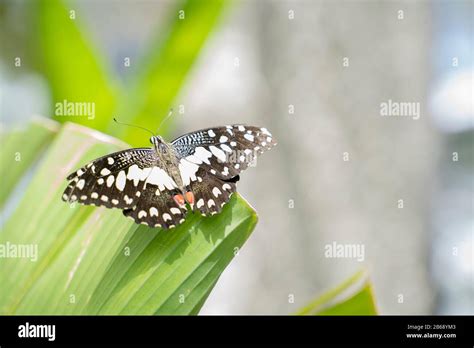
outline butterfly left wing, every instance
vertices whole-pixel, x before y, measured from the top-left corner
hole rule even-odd
[[[276,142],[270,132],[265,128],[261,128],[253,126],[239,125],[230,125],[228,126],[218,127],[205,129],[186,134],[174,140],[171,144],[181,158],[181,163],[183,167],[188,166],[192,166],[184,162],[195,164],[221,179],[228,180],[236,176],[254,162],[257,156],[276,145]],[[183,180],[186,182],[196,180],[191,169],[188,175],[184,175]]]
[[[160,160],[151,148],[139,148],[121,151],[96,159],[68,176],[69,183],[63,194],[62,199],[67,202],[77,202],[81,204],[101,206],[123,209],[124,215],[131,218],[137,223],[157,227],[169,228],[181,223],[186,212],[185,207],[180,206],[173,200],[173,196],[179,191],[177,184],[165,170]]]
[[[158,160],[154,152],[149,148],[135,148],[116,152],[97,159],[89,163],[72,173],[66,178],[69,182],[62,196],[63,201],[71,203],[76,201],[81,204],[90,205],[105,206],[108,208],[128,208],[135,205],[144,183],[140,177],[147,169],[157,165]],[[171,182],[167,185],[174,185]]]
[[[199,168],[196,174],[201,179],[191,182],[188,189],[193,193],[194,199],[193,209],[199,211],[203,215],[213,215],[220,212],[222,208],[229,200],[231,196],[236,190],[236,183],[240,177],[238,175],[232,179],[224,180],[208,172],[202,168]]]

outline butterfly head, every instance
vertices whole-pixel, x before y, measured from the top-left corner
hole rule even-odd
[[[152,136],[150,139],[150,143],[152,143],[154,147],[157,152],[167,152],[168,147],[162,137],[161,137],[157,135],[156,136]]]

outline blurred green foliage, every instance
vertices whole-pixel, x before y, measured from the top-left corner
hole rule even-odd
[[[377,315],[378,312],[375,303],[375,298],[373,293],[372,286],[365,271],[359,271],[348,279],[335,288],[328,291],[320,296],[298,311],[297,315]]]
[[[63,185],[62,179],[67,174],[61,167],[65,162],[71,168],[111,150],[126,147],[115,140],[100,142],[91,130],[61,127],[42,121],[21,132],[6,132],[1,134],[8,146],[2,154],[0,171],[6,175],[8,186],[0,195],[0,204],[4,203],[19,179],[35,160],[41,160],[40,166],[19,205],[5,225],[1,240],[16,243],[39,243],[42,247],[42,261],[37,263],[19,259],[4,259],[2,267],[13,272],[1,272],[0,313],[73,314],[197,314],[222,272],[251,233],[257,221],[256,214],[241,197],[235,196],[220,215],[205,219],[195,215],[171,233],[123,222],[120,212],[90,207],[70,209],[59,200]],[[122,121],[154,129],[162,120],[183,86],[190,71],[206,41],[229,2],[224,0],[186,0],[178,3],[167,29],[156,35],[142,61],[131,65],[132,82],[126,87],[110,73],[110,67],[90,37],[72,2],[57,0],[39,0],[27,4],[32,25],[28,31],[32,48],[20,48],[21,54],[38,54],[28,67],[38,70],[45,76],[52,93],[52,108],[63,101],[95,103],[95,117],[92,121],[85,117],[54,117],[59,122],[72,121],[117,136],[132,145],[142,145],[144,134],[133,128],[116,126],[112,121],[115,115]],[[368,315],[377,314],[370,282],[358,273],[340,286],[324,294],[301,310],[298,314],[337,315],[343,314]],[[13,152],[22,147],[23,158],[16,167],[12,165]],[[135,251],[131,257],[124,257],[123,249],[128,245]],[[48,148],[45,159],[39,158],[42,148]],[[25,220],[23,211],[34,212]],[[0,4],[0,17],[4,16],[4,6]],[[160,132],[167,134],[168,122]],[[31,142],[21,145],[26,136]],[[71,303],[71,293],[78,302]],[[45,201],[38,205],[38,196]]]
[[[103,154],[126,148],[127,144],[82,126],[67,123],[53,130],[40,124],[33,124],[23,135],[37,144],[43,141],[45,133],[51,139],[44,157],[40,157],[40,146],[31,149],[31,155],[24,158],[25,164],[30,163],[39,157],[38,168],[34,171],[32,179],[18,205],[4,223],[0,235],[0,245],[36,245],[38,254],[35,262],[28,258],[0,257],[0,314],[197,314],[224,270],[249,237],[257,222],[257,215],[244,199],[236,193],[220,214],[206,218],[192,212],[183,224],[169,231],[135,224],[118,210],[63,203],[60,198],[65,186],[65,176],[84,163]],[[10,158],[15,150],[9,147],[6,158]]]
[[[46,78],[52,92],[53,112],[55,103],[64,101],[73,102],[95,102],[95,118],[58,116],[54,117],[60,122],[73,121],[118,137],[135,146],[143,144],[144,132],[130,127],[119,127],[113,123],[114,115],[124,122],[140,125],[155,131],[157,126],[166,115],[176,97],[182,88],[191,69],[210,34],[215,27],[228,2],[224,0],[210,0],[206,1],[190,0],[176,3],[176,8],[170,22],[162,32],[156,35],[142,61],[131,64],[132,82],[125,87],[118,79],[111,77],[109,65],[87,34],[87,29],[72,3],[67,3],[60,0],[37,0],[33,14],[35,44],[41,55],[39,68]],[[161,129],[160,134],[166,134],[169,127],[169,122]]]

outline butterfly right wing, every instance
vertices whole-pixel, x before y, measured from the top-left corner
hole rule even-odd
[[[276,141],[267,129],[253,126],[243,125],[228,125],[228,126],[209,128],[196,131],[186,134],[174,140],[171,144],[181,159],[182,166],[187,167],[192,167],[191,163],[197,165],[224,180],[228,180],[236,176],[244,170],[255,161],[256,157],[276,145]],[[186,174],[183,178],[185,182],[195,180],[195,176],[191,174],[191,179]],[[187,171],[192,174],[193,171]]]
[[[132,219],[138,224],[144,224],[151,227],[172,228],[184,222],[187,210],[185,205],[178,205],[173,198],[173,196],[181,192],[178,190],[165,190],[163,191],[157,190],[156,186],[147,184],[145,188],[141,192],[140,198],[133,207],[123,210],[124,215]]]
[[[68,176],[69,184],[62,197],[64,201],[71,202],[77,201],[82,204],[102,206],[123,209],[123,214],[132,219],[138,224],[143,224],[153,227],[159,227],[168,228],[173,227],[183,222],[186,211],[185,207],[177,205],[172,196],[179,192],[177,185],[165,170],[154,150],[147,148],[139,148],[120,151],[95,160]]]

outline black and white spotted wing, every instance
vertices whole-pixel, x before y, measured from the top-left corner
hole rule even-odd
[[[82,204],[121,208],[127,208],[133,206],[137,198],[136,193],[142,188],[138,184],[133,186],[134,182],[127,179],[128,172],[133,165],[140,170],[151,167],[156,163],[157,159],[154,152],[149,148],[139,148],[121,151],[102,157],[91,162],[71,174],[66,179],[70,181],[61,198],[65,201],[70,202],[77,201]]]
[[[213,215],[220,212],[223,206],[229,201],[231,196],[236,190],[236,183],[239,179],[238,175],[228,180],[223,180],[200,167],[196,174],[199,179],[191,182],[190,189],[193,193],[194,197],[194,202],[193,209],[198,211],[203,215]]]
[[[163,168],[159,158],[154,150],[149,148],[139,148],[121,151],[96,159],[68,176],[69,183],[63,194],[62,199],[67,202],[77,202],[81,204],[101,206],[123,209],[124,215],[134,219],[136,223],[142,223],[154,227],[169,227],[178,224],[184,217],[186,210],[176,204],[172,198],[173,194],[179,191],[177,184]]]
[[[176,139],[171,143],[181,158],[202,168],[214,175],[226,180],[233,178],[250,165],[255,162],[257,156],[277,145],[271,134],[266,128],[260,128],[252,126],[240,125],[231,125],[222,127],[209,128],[186,134]]]
[[[153,143],[153,148],[140,148],[121,151],[96,159],[68,176],[69,183],[63,194],[63,201],[122,209],[125,216],[132,218],[135,222],[154,227],[171,228],[183,222],[189,206],[204,215],[214,214],[220,211],[236,189],[236,183],[239,179],[239,173],[255,162],[256,156],[273,147],[276,143],[266,128],[240,125],[228,126],[204,129],[181,136],[168,145],[160,136],[154,136],[149,140]]]
[[[256,157],[265,151],[271,149],[276,143],[271,134],[266,128],[260,128],[252,126],[237,125],[204,129],[184,135],[176,139],[171,143],[180,157],[180,166],[183,183],[193,192],[195,204],[193,208],[205,215],[218,213],[224,204],[228,202],[232,194],[237,189],[235,184],[239,179],[239,174],[249,166],[256,161]]]
[[[179,194],[178,190],[169,191],[168,194],[156,195],[156,187],[152,185],[147,185],[141,192],[140,198],[137,203],[133,208],[125,209],[123,211],[124,215],[133,219],[136,223],[140,224],[141,223],[153,227],[172,228],[184,222],[187,210],[185,205],[178,205],[173,199],[174,194]]]

